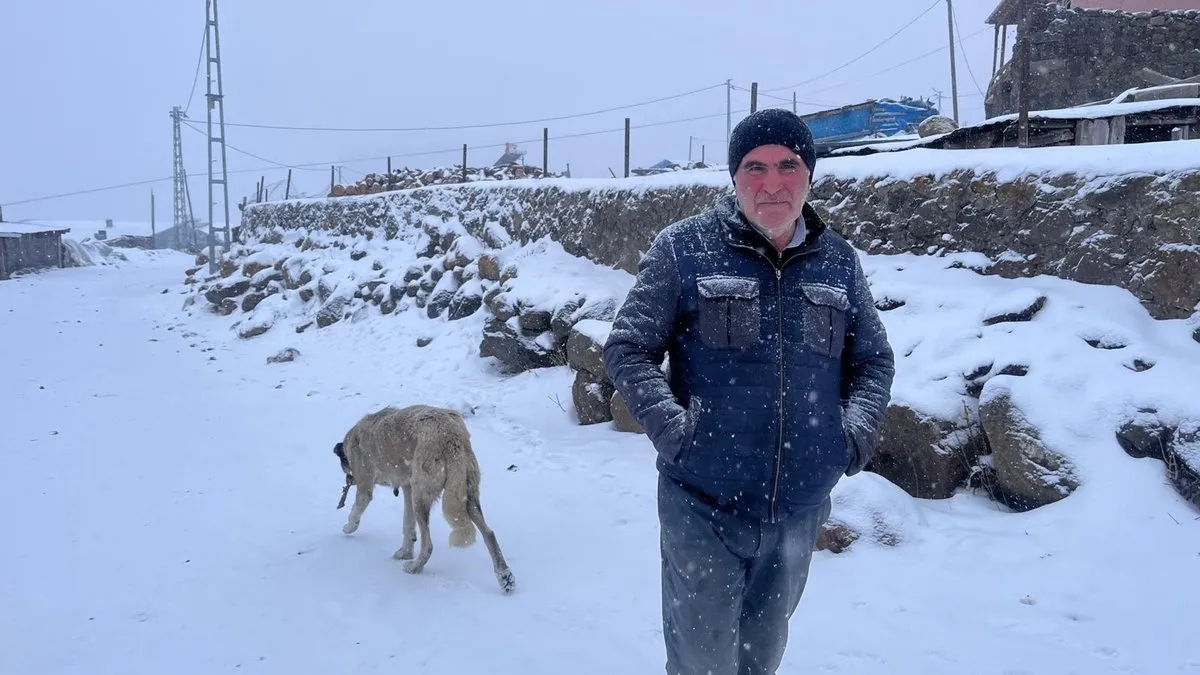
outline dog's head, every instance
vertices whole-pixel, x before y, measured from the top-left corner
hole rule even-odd
[[[348,483],[353,481],[353,477],[348,459],[345,453],[343,442],[338,442],[334,447],[333,453],[338,457],[341,467],[347,478]]]

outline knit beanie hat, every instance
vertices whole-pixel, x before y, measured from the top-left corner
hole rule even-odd
[[[769,108],[757,111],[740,121],[732,131],[729,144],[729,173],[734,176],[744,156],[759,146],[776,144],[788,147],[800,157],[809,170],[811,176],[815,172],[816,150],[812,133],[807,124],[796,114],[783,109]]]

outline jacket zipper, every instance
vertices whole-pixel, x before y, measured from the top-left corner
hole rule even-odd
[[[768,503],[768,521],[772,523],[778,522],[777,507],[781,475],[782,457],[784,441],[784,389],[783,320],[784,302],[782,280],[783,268],[794,259],[808,253],[808,251],[784,260],[778,266],[764,253],[753,247],[745,246],[759,255],[773,268],[777,282],[777,295],[778,301],[777,316],[778,320],[777,343],[777,357],[779,377],[778,432],[771,493]]]
[[[782,290],[782,267],[773,265],[776,273],[778,306],[777,311],[778,322],[777,341],[777,358],[779,373],[778,435],[777,448],[774,466],[773,491],[769,502],[769,518],[772,523],[777,522],[777,504],[779,491],[782,459],[784,431],[784,371],[783,348],[783,322],[784,300]]]

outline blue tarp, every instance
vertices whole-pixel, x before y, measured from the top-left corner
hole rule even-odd
[[[890,135],[914,132],[921,121],[939,113],[935,108],[900,103],[884,99],[823,111],[802,116],[811,128],[816,142],[832,142],[853,140],[877,135]]]

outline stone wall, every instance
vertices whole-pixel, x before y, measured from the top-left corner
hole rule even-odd
[[[601,264],[635,272],[641,251],[646,249],[654,234],[664,225],[703,210],[719,196],[730,192],[728,174],[715,174],[720,180],[640,184],[633,188],[617,188],[618,182],[603,182],[593,189],[581,189],[568,180],[512,181],[508,185],[493,183],[440,186],[357,197],[258,204],[246,207],[242,223],[248,235],[274,228],[336,230],[346,235],[376,229],[419,227],[430,217],[438,222],[458,221],[469,234],[494,246],[504,236],[526,243],[547,236],[563,245],[565,251]]]
[[[1155,318],[1186,318],[1192,314],[1200,300],[1200,172],[1120,175],[1109,177],[1099,186],[1093,177],[1065,173],[1050,177],[1029,175],[998,181],[994,173],[960,168],[943,177],[919,176],[907,181],[870,177],[863,180],[830,178],[815,189],[814,203],[858,247],[870,253],[911,253],[940,255],[957,252],[979,252],[989,259],[973,269],[1007,277],[1025,277],[1045,274],[1076,281],[1122,287],[1132,292]]]
[[[1134,293],[1155,318],[1183,318],[1192,314],[1200,300],[1200,155],[1195,169],[1150,171],[1114,168],[1113,175],[1034,171],[1015,174],[982,166],[933,171],[897,178],[888,174],[886,157],[824,160],[828,168],[815,183],[811,199],[818,211],[856,246],[873,254],[910,253],[936,255],[971,252],[983,254],[968,265],[982,273],[1018,276],[1048,274],[1083,282],[1120,286]],[[249,235],[275,229],[335,230],[345,234],[421,226],[431,219],[437,223],[458,222],[470,234],[494,246],[505,236],[525,243],[548,235],[570,253],[634,273],[641,252],[664,225],[704,209],[719,196],[731,192],[727,173],[701,172],[667,182],[601,181],[515,181],[511,184],[447,186],[358,197],[270,203],[248,206],[242,220]],[[986,151],[924,151],[940,158],[962,158],[961,166],[969,166]],[[848,171],[850,167],[873,162],[868,170]]]
[[[1030,40],[1030,110],[1056,109],[1115,97],[1129,88],[1148,86],[1141,73],[1144,67],[1178,79],[1200,75],[1200,11],[1132,13],[1090,9],[1065,9],[1056,6],[1033,13],[1026,35],[1018,35],[1018,40]],[[1010,60],[991,83],[985,101],[986,114],[990,117],[1017,112],[1016,83],[1017,72],[1015,60]]]

